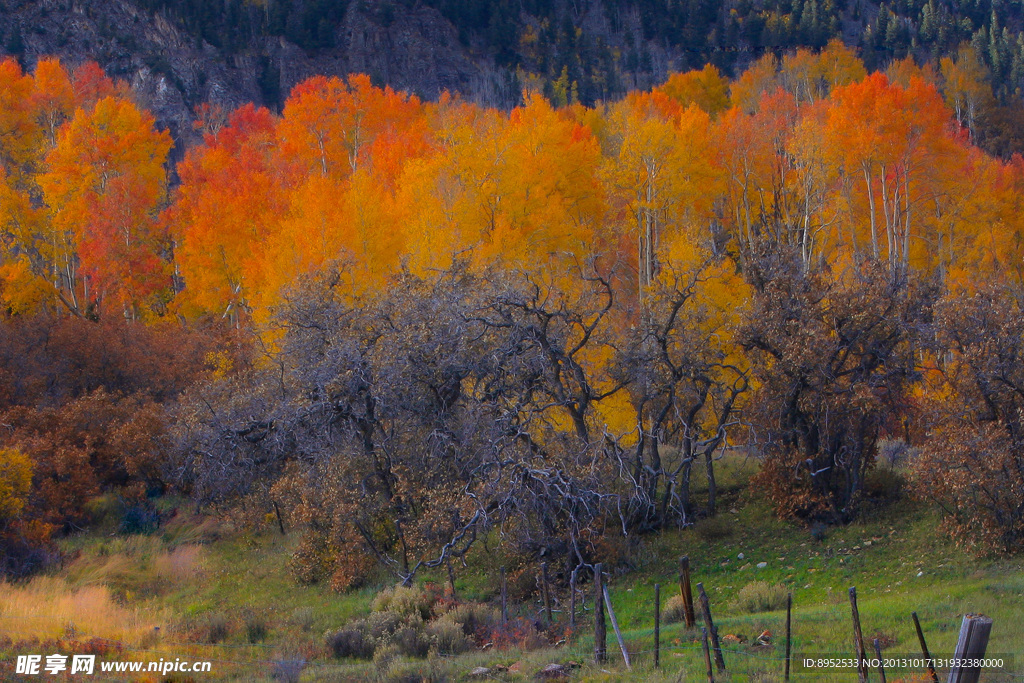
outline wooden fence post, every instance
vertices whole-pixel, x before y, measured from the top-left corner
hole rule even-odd
[[[570,629],[574,631],[576,627],[576,584],[577,568],[574,568],[571,573],[570,578],[570,594],[569,621]]]
[[[879,639],[875,638],[873,642],[874,649],[876,654],[878,670],[880,675],[881,683],[887,683],[885,671],[881,651],[881,647]]]
[[[286,535],[286,532],[281,513],[277,502],[274,500],[272,501],[276,517],[281,535]]]
[[[608,615],[610,620],[626,666],[627,670],[631,670],[631,662],[629,654],[624,642],[620,629],[617,622],[608,591],[607,585],[603,585],[603,596]]]
[[[604,663],[606,659],[606,628],[604,612],[602,571],[603,567],[601,563],[597,563],[594,567],[595,598],[594,605],[595,627],[595,662],[599,663]]]
[[[688,556],[683,556],[680,560],[680,589],[684,604],[684,614],[685,624],[688,629],[695,627],[695,617],[693,599],[691,589],[690,565]]]
[[[717,630],[714,625],[711,614],[709,600],[705,591],[702,583],[698,582],[697,587],[705,625],[710,635],[712,646],[714,650],[716,666],[719,672],[724,672],[726,669],[718,637]]]
[[[553,624],[553,617],[549,584],[548,575],[548,562],[542,562],[541,567],[541,574],[542,592],[545,614],[548,624]]]
[[[660,601],[660,584],[655,584],[655,599],[654,603],[655,607],[654,614],[655,621],[654,630],[654,665],[656,669],[660,667],[660,614],[661,610]]]
[[[506,569],[503,565],[500,570],[501,584],[501,613],[502,625],[507,624],[508,620],[507,595],[507,586]]]
[[[792,593],[787,594],[786,632],[785,653],[785,672],[784,679],[787,683],[790,679],[791,657],[791,621],[792,599]]]
[[[697,582],[697,593],[700,597],[700,611],[705,621],[705,626],[708,627],[708,633],[711,634],[711,645],[715,652],[715,665],[721,673],[725,670],[725,660],[722,656],[722,645],[718,641],[718,629],[715,628],[715,623],[712,619],[711,614],[711,602],[708,598],[708,594],[703,589],[703,584]]]
[[[940,683],[934,667],[934,661],[929,652],[925,638],[918,616],[916,612],[912,612],[912,616],[917,634],[922,650],[923,656],[927,663],[927,667],[932,683]]]
[[[856,654],[858,661],[858,677],[860,682],[864,683],[868,680],[867,673],[866,651],[864,644],[860,621],[855,587],[849,588],[849,596],[851,604]]]
[[[963,618],[956,648],[953,656],[953,660],[978,660],[984,658],[993,622],[991,618],[983,615],[967,614]],[[948,683],[978,683],[981,671],[981,666],[953,666],[949,674]]]
[[[714,683],[714,676],[708,640],[708,633],[707,628],[702,626],[701,628],[702,636],[702,646],[706,667],[707,676],[709,683]]]
[[[455,582],[454,572],[451,564],[450,559],[446,559],[446,564],[449,581],[451,596],[453,602],[457,602],[457,595],[456,591]]]

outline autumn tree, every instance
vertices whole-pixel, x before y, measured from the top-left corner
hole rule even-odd
[[[949,56],[942,58],[939,63],[942,77],[942,91],[946,102],[953,110],[959,124],[968,130],[973,138],[978,132],[978,121],[983,109],[992,106],[994,98],[989,81],[988,70],[972,46],[966,44],[961,46],[954,58]]]
[[[50,528],[24,513],[29,505],[33,480],[33,462],[29,456],[17,448],[0,446],[0,572],[3,576],[16,578],[26,576],[47,566],[56,554],[50,540]]]
[[[735,107],[723,114],[717,123],[714,136],[726,180],[726,186],[721,198],[720,215],[742,256],[754,252],[764,236],[783,242],[791,242],[789,233],[793,223],[786,217],[796,208],[790,200],[794,174],[793,161],[789,149],[795,126],[800,117],[800,108],[792,95],[780,89],[760,97],[758,109],[750,115]]]
[[[482,278],[459,266],[426,280],[403,274],[388,291],[353,294],[347,268],[310,280],[282,313],[281,353],[275,368],[194,390],[181,415],[177,432],[180,482],[202,501],[226,501],[247,497],[266,507],[273,496],[289,496],[306,525],[306,547],[296,559],[306,578],[318,575],[306,562],[323,550],[342,562],[354,547],[371,554],[403,580],[462,554],[489,529],[500,525],[515,538],[515,550],[534,556],[546,551],[573,563],[589,561],[601,526],[615,522],[610,488],[617,461],[606,453],[604,431],[596,406],[619,390],[597,361],[608,356],[609,312],[613,301],[608,280],[586,273],[577,294],[567,295],[527,275],[496,271]]]
[[[700,234],[711,222],[711,203],[718,190],[721,176],[712,152],[711,125],[709,115],[695,106],[683,109],[673,101],[659,101],[657,93],[651,96],[638,96],[627,99],[612,112],[609,139],[609,157],[605,166],[605,175],[612,190],[613,205],[619,212],[619,229],[634,241],[639,295],[654,283],[663,258],[664,242],[674,236]]]
[[[189,316],[209,313],[238,322],[250,314],[252,294],[261,291],[266,277],[263,248],[287,206],[285,189],[290,177],[280,164],[276,148],[276,123],[268,110],[245,105],[231,114],[225,127],[206,135],[204,145],[189,151],[179,168],[181,183],[165,216],[175,243],[175,265],[184,291],[178,304]]]
[[[739,412],[750,382],[745,360],[732,349],[745,291],[728,259],[706,255],[696,264],[670,260],[653,288],[647,306],[648,313],[619,346],[613,372],[628,393],[635,416],[634,443],[622,445],[621,457],[634,491],[630,498],[631,524],[640,529],[691,524],[699,513],[691,498],[691,476],[695,465],[703,467],[708,484],[707,516],[715,515],[717,491],[714,462],[740,432]]]
[[[910,393],[918,376],[914,355],[938,288],[921,280],[893,280],[885,267],[879,265],[847,278],[835,278],[826,270],[805,271],[795,250],[766,251],[748,275],[757,291],[741,341],[749,355],[757,388],[751,400],[752,444],[761,454],[761,469],[754,482],[765,490],[780,516],[842,524],[858,517],[865,495],[864,478],[874,464],[878,439],[895,429],[906,412]]]
[[[87,231],[94,247],[112,241],[110,235],[99,236],[99,219],[88,230],[81,224],[77,236],[68,226],[81,218],[60,219],[44,205],[45,193],[41,184],[54,181],[49,166],[58,145],[63,144],[67,154],[69,145],[93,143],[81,138],[82,126],[78,124],[79,139],[61,142],[60,133],[68,128],[77,108],[83,117],[91,116],[98,101],[105,97],[116,97],[118,102],[127,104],[123,85],[114,84],[94,63],[85,63],[70,73],[57,59],[44,58],[38,62],[32,75],[22,74],[15,62],[4,62],[1,76],[9,81],[4,92],[12,98],[0,105],[7,124],[0,154],[5,159],[0,174],[0,224],[3,236],[0,258],[0,277],[4,283],[3,299],[10,310],[20,313],[30,313],[56,306],[82,315],[88,304],[75,300],[80,296],[78,271],[82,258],[80,240]],[[114,279],[137,281],[147,264],[107,263],[108,258],[128,258],[127,254],[93,255],[87,269],[126,267]],[[135,109],[113,135],[130,136],[130,127],[152,125],[142,113]],[[106,172],[122,176],[136,172],[135,165],[140,159],[124,158]],[[65,160],[62,173],[68,173],[72,163],[106,163],[110,161]],[[158,172],[167,152],[156,150]],[[108,209],[126,198],[116,197],[105,204]],[[118,144],[132,146],[142,139],[125,139]],[[63,228],[56,223],[64,219]]]
[[[773,52],[768,51],[752,64],[731,83],[730,88],[732,105],[742,112],[748,114],[752,113],[758,108],[758,103],[765,94],[771,94],[780,88],[778,73],[779,67],[779,60]]]
[[[0,448],[0,524],[4,524],[19,515],[26,505],[32,482],[32,463],[28,456],[18,450],[11,448]]]
[[[158,225],[157,213],[165,199],[166,179],[164,164],[172,144],[168,133],[155,130],[153,117],[125,99],[107,96],[89,110],[79,108],[68,125],[60,130],[56,146],[46,157],[47,171],[38,179],[52,219],[56,256],[54,265],[55,287],[67,308],[80,316],[101,305],[105,298],[111,299],[129,317],[138,317],[145,308],[160,311],[163,306],[153,297],[161,290],[169,287],[169,245]]]
[[[912,463],[918,496],[938,503],[959,540],[978,549],[1017,552],[1024,543],[1024,435],[1021,422],[1024,380],[1021,376],[1024,330],[1018,293],[992,281],[975,293],[965,292],[946,297],[937,308],[933,350],[935,363],[927,375],[928,431],[920,458]]]
[[[656,89],[685,109],[695,104],[712,118],[729,107],[729,84],[715,66],[708,64],[702,70],[671,74],[665,82]]]
[[[927,244],[935,225],[928,226],[931,202],[944,192],[941,173],[948,158],[955,153],[956,142],[948,129],[949,115],[933,86],[916,79],[906,89],[891,83],[884,75],[875,73],[862,81],[836,89],[831,99],[824,130],[829,142],[828,152],[845,179],[846,204],[853,252],[887,262],[894,275],[910,268],[912,256],[921,255],[927,265],[929,256]],[[870,228],[867,237],[858,234],[860,224]]]

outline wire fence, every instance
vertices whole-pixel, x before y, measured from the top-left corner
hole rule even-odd
[[[322,659],[307,659],[295,653],[295,643],[209,643],[173,640],[169,633],[157,635],[153,647],[132,645],[121,640],[97,636],[75,626],[68,628],[64,641],[75,641],[78,647],[90,643],[103,643],[111,648],[103,657],[125,661],[117,656],[126,652],[145,662],[183,655],[195,661],[209,662],[216,668],[209,676],[213,678],[229,675],[252,675],[259,669],[263,675],[290,680],[280,672],[286,669],[299,671],[316,679],[332,674],[357,680],[372,663],[365,660],[326,661]],[[624,639],[631,661],[648,673],[656,651],[661,655],[661,669],[667,674],[677,671],[686,678],[705,678],[703,646],[699,643],[670,641],[655,648],[641,644],[653,641],[653,634],[641,629],[639,638],[635,632]],[[729,673],[751,676],[757,674],[780,680],[786,657],[776,643],[756,648],[719,646],[726,660]],[[594,645],[589,636],[583,635],[550,651],[552,663],[574,662],[583,666],[594,662]],[[1001,670],[986,673],[981,680],[1011,683],[1024,683],[1024,672]],[[37,641],[39,648],[52,642],[44,639],[16,641],[17,652],[9,652],[5,661],[0,661],[0,672],[13,667],[14,655],[34,646]],[[622,672],[623,659],[616,641],[610,639],[605,666]],[[66,622],[66,616],[48,615],[18,615],[4,614],[0,605],[0,620],[34,619]],[[537,656],[513,648],[507,651],[509,659],[537,660]],[[508,674],[490,667],[492,671],[479,675],[479,679],[508,680]],[[792,671],[792,677],[801,679],[820,678],[824,671]],[[103,681],[125,681],[124,675],[105,676],[97,670],[88,680]],[[459,661],[464,656],[434,653],[436,657],[450,664]],[[901,670],[889,673],[900,675],[922,674],[922,670]],[[259,653],[250,658],[238,658],[229,653]],[[666,657],[684,658],[691,655],[692,659],[685,661],[666,661]],[[489,653],[495,659],[501,659],[502,650],[493,650]],[[793,652],[792,661],[796,662],[803,655]],[[844,669],[851,677],[857,669]],[[9,648],[0,642],[0,653]],[[223,670],[232,667],[242,669],[234,672]],[[529,677],[536,672],[522,671]],[[467,674],[473,662],[467,662]],[[227,656],[212,656],[224,652]]]

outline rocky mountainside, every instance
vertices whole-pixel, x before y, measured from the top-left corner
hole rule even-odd
[[[350,5],[339,28],[335,49],[311,54],[283,37],[266,36],[243,50],[230,53],[196,37],[164,13],[147,11],[131,0],[0,0],[0,35],[4,36],[3,52],[16,55],[29,69],[40,56],[55,55],[72,64],[95,59],[110,75],[129,81],[140,102],[155,113],[160,124],[169,128],[176,139],[191,143],[194,107],[204,101],[230,108],[249,101],[275,106],[293,85],[313,74],[369,73],[379,82],[434,98],[443,90],[477,93],[486,99],[502,99],[508,86],[486,60],[471,57],[460,43],[455,28],[436,10],[423,6],[410,9],[386,26],[357,3]]]
[[[969,41],[986,62],[995,92],[1005,101],[1020,97],[1024,83],[1024,20],[1020,4],[989,0],[892,0],[878,4],[865,0],[215,0],[0,0],[0,52],[17,57],[29,69],[40,56],[57,55],[72,65],[95,59],[110,75],[129,81],[140,100],[179,141],[178,153],[196,138],[192,126],[194,108],[203,101],[229,108],[251,101],[278,109],[292,86],[313,74],[368,73],[374,81],[432,99],[447,89],[485,104],[507,107],[518,103],[524,84],[542,87],[553,100],[592,102],[662,82],[670,71],[698,68],[709,61],[731,76],[766,51],[782,52],[799,46],[818,47],[837,37],[858,48],[870,68],[909,54],[932,60]]]

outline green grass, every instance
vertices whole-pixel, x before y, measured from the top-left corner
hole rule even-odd
[[[681,680],[703,679],[703,659],[697,634],[679,624],[662,626],[662,670],[653,670],[653,585],[661,583],[663,603],[678,591],[678,557],[689,555],[695,580],[705,587],[719,634],[743,636],[748,643],[726,645],[727,676],[715,680],[781,680],[785,611],[749,614],[734,603],[741,588],[756,580],[783,586],[793,594],[793,655],[853,656],[848,588],[856,585],[864,634],[868,641],[877,635],[891,643],[885,654],[916,655],[918,648],[910,613],[917,611],[934,655],[951,655],[963,613],[982,612],[995,618],[988,654],[1015,656],[1014,669],[1024,673],[1024,571],[1021,559],[981,559],[958,548],[942,530],[939,515],[927,506],[905,502],[873,509],[858,523],[830,530],[818,541],[805,528],[775,519],[764,502],[744,495],[744,486],[753,466],[741,458],[731,458],[718,468],[720,516],[728,522],[726,535],[703,535],[692,529],[651,535],[637,540],[629,556],[633,570],[614,574],[609,581],[615,612],[634,660],[634,671],[626,672],[609,628],[609,662],[600,667],[592,664],[593,638],[584,615],[576,638],[564,647],[536,652],[488,651],[429,661],[400,660],[390,668],[390,678],[412,671],[458,681],[476,666],[519,666],[521,672],[496,674],[499,680],[527,680],[548,662],[580,662],[577,678],[585,680]],[[183,515],[158,535],[124,538],[89,533],[66,540],[65,549],[80,554],[61,574],[72,584],[104,583],[126,604],[168,616],[161,642],[147,646],[163,654],[205,656],[220,661],[214,679],[250,680],[270,677],[272,660],[300,657],[309,661],[303,681],[366,680],[380,676],[373,663],[336,661],[328,656],[323,634],[368,611],[373,594],[388,581],[383,575],[374,586],[339,596],[323,586],[299,586],[290,577],[286,564],[298,541],[298,533],[281,536],[272,526],[248,531]],[[494,600],[502,558],[484,553],[482,544],[469,556],[469,568],[457,568],[457,587],[461,599]],[[227,640],[215,647],[202,643],[201,628],[214,617],[232,624]],[[248,644],[243,622],[255,613],[270,626],[264,642]],[[802,674],[797,679],[850,681],[850,673]],[[773,646],[759,649],[750,644],[761,631],[771,631]],[[524,614],[540,615],[539,600],[519,607]],[[699,503],[707,491],[698,479],[694,489]],[[422,578],[445,581],[442,573]],[[201,546],[199,552],[174,551]]]

